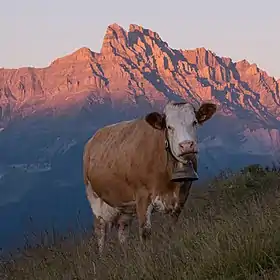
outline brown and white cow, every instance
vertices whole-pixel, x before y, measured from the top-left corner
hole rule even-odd
[[[99,129],[85,145],[83,158],[84,180],[87,196],[96,220],[95,231],[98,237],[99,250],[103,251],[107,228],[115,224],[119,225],[118,232],[120,244],[126,241],[133,216],[137,216],[139,224],[139,232],[141,241],[151,234],[151,214],[153,210],[171,213],[178,217],[188,196],[191,181],[183,183],[173,180],[174,171],[179,163],[185,165],[192,161],[196,171],[197,138],[197,127],[211,118],[216,111],[216,105],[211,103],[203,103],[197,111],[190,103],[179,103],[169,102],[165,107],[163,113],[154,112],[150,113],[143,118],[122,122]]]

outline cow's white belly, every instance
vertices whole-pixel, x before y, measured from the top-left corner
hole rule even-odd
[[[127,215],[132,217],[136,215],[136,205],[135,201],[125,203],[121,206],[116,208],[110,206],[97,195],[93,190],[89,181],[86,187],[86,193],[93,213],[96,218],[102,218],[106,222],[113,222],[122,215]],[[146,213],[147,217],[147,226],[151,226],[151,216],[153,209],[157,212],[163,212],[166,210],[166,206],[164,202],[160,196],[156,196],[152,201],[148,208]]]
[[[92,189],[92,188],[89,182],[86,187],[86,191],[88,200],[89,200],[92,211],[96,218],[101,218],[106,222],[111,222],[117,218],[120,213],[120,211],[116,208],[112,207],[105,202],[100,198],[97,195]]]

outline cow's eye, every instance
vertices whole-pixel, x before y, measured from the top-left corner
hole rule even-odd
[[[195,121],[193,122],[193,126],[195,126],[199,123],[196,121]]]

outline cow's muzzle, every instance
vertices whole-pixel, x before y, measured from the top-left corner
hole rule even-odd
[[[185,140],[187,141],[180,142],[179,145],[179,151],[180,151],[178,156],[181,156],[193,154],[197,154],[198,152],[198,148],[196,142],[191,140]]]

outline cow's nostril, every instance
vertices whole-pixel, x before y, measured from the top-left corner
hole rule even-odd
[[[182,153],[191,152],[193,150],[195,150],[196,146],[196,145],[195,141],[189,140],[179,143],[179,148]]]

